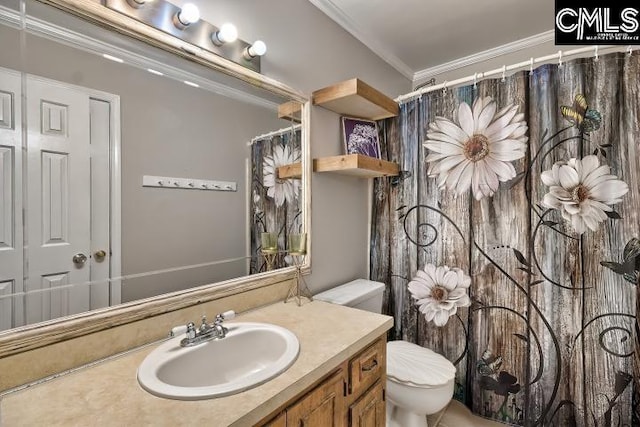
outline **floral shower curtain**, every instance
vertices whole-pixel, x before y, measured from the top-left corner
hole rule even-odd
[[[293,129],[289,132],[258,140],[251,145],[251,193],[250,202],[251,222],[250,226],[251,234],[251,251],[250,274],[267,271],[268,266],[266,260],[260,253],[261,245],[261,233],[266,232],[276,233],[278,240],[278,249],[284,250],[288,234],[301,232],[300,179],[291,178],[279,179],[277,173],[278,167],[301,161],[301,133],[299,129]],[[287,266],[287,258],[280,254],[275,257],[272,268],[276,269]]]
[[[637,311],[640,256],[640,55],[623,53],[542,66],[536,70],[457,89],[430,93],[402,105],[399,117],[382,122],[382,149],[390,160],[398,162],[403,171],[399,177],[375,180],[371,248],[371,278],[386,283],[385,309],[397,319],[390,338],[407,340],[440,352],[457,366],[455,396],[479,415],[519,426],[640,426],[640,347]]]

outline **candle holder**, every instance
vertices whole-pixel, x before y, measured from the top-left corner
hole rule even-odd
[[[271,271],[278,253],[277,246],[277,234],[270,232],[262,232],[261,235],[261,253],[265,260],[266,264],[267,271]]]
[[[296,269],[295,276],[295,282],[291,287],[285,300],[285,303],[290,301],[291,299],[295,299],[298,306],[302,306],[302,299],[305,298],[312,302],[312,296],[302,275],[301,270],[307,251],[306,233],[301,233],[299,234],[290,234],[288,237],[288,247],[287,251],[293,262]]]

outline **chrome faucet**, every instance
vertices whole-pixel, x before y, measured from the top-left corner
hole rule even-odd
[[[182,347],[188,347],[197,345],[213,339],[224,339],[228,331],[228,329],[222,325],[225,320],[229,320],[235,318],[235,312],[231,310],[220,314],[217,314],[214,322],[209,324],[207,323],[206,316],[202,316],[201,324],[197,329],[194,322],[189,322],[186,326],[186,337],[179,342]]]

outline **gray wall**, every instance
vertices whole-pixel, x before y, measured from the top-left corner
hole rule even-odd
[[[267,43],[268,51],[262,59],[262,73],[270,76],[310,95],[315,90],[356,76],[393,98],[411,90],[411,82],[381,59],[306,0],[246,0],[240,1],[210,0],[201,5],[203,18],[216,25],[228,21],[235,22],[241,38],[248,41],[262,39]],[[312,174],[312,275],[307,281],[313,293],[323,290],[359,277],[368,277],[368,242],[369,182],[363,179],[327,174]],[[312,111],[311,134],[311,156],[318,157],[343,154],[338,115],[320,107],[314,107]],[[187,0],[175,0],[175,4],[182,4]]]
[[[27,36],[24,71],[52,79],[119,95],[121,104],[122,190],[122,272],[123,276],[246,256],[246,172],[245,159],[249,157],[249,148],[246,143],[254,136],[286,126],[286,121],[278,120],[275,110],[252,105],[164,78],[154,76],[142,70],[109,61],[38,37]],[[123,302],[196,285],[214,282],[246,274],[245,260],[238,262],[123,280]],[[237,182],[238,192],[197,191],[141,187],[143,175],[154,175],[232,181]],[[19,52],[15,30],[0,26],[0,48],[4,52]],[[0,66],[20,69],[19,55],[0,56]]]

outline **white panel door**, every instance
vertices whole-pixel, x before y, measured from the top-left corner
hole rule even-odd
[[[23,291],[23,251],[22,194],[21,188],[22,162],[21,77],[18,72],[0,68],[0,331],[13,327],[15,317],[21,318],[22,301],[11,296]]]
[[[110,241],[110,190],[110,173],[111,103],[93,98],[90,101],[90,151],[91,185],[91,252],[90,262],[91,276],[90,309],[95,309],[109,306],[110,300],[110,262],[111,258]]]
[[[90,97],[81,91],[28,75],[27,80],[28,153],[27,242],[26,317],[27,324],[89,310],[90,306],[90,221]]]

